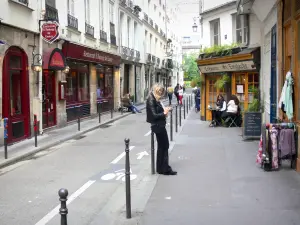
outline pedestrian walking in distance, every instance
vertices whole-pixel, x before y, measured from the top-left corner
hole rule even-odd
[[[152,91],[149,96],[146,103],[147,122],[151,124],[151,130],[155,133],[157,141],[157,152],[156,169],[157,173],[165,175],[176,175],[178,172],[173,171],[169,164],[169,156],[168,152],[169,148],[169,141],[167,132],[166,127],[166,118],[169,112],[173,108],[169,107],[164,108],[160,101],[163,96],[165,91],[163,86],[160,84],[155,84],[152,89]]]
[[[173,96],[174,90],[172,86],[170,86],[167,88],[167,92],[169,100],[169,104],[171,107],[172,102],[172,98]]]

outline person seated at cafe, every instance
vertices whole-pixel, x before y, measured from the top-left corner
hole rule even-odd
[[[226,111],[222,113],[222,118],[225,119],[229,117],[229,116],[233,116],[238,114],[239,110],[239,100],[236,95],[232,95],[227,105],[227,109]]]
[[[127,107],[131,112],[135,114],[135,113],[139,112],[137,113],[142,113],[133,103],[131,100],[129,92],[128,94],[124,94],[126,95],[122,98],[122,105],[123,107]]]
[[[221,123],[221,117],[222,113],[226,110],[226,102],[224,98],[220,93],[217,97],[216,105],[215,120],[219,122],[217,123]]]

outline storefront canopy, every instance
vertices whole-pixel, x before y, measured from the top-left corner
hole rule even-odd
[[[260,48],[258,47],[256,48],[248,48],[244,49],[238,53],[227,56],[219,57],[204,58],[202,59],[203,56],[197,60],[198,67],[201,72],[206,74],[211,73],[225,72],[244,71],[258,71],[260,67]]]
[[[64,56],[61,50],[57,48],[53,48],[55,49],[48,49],[43,51],[43,69],[48,70],[64,70],[66,66],[66,61]]]

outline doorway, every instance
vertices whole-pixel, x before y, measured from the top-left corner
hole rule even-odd
[[[8,118],[8,143],[19,141],[26,138],[30,136],[30,130],[29,125],[30,121],[29,90],[29,81],[27,69],[28,65],[28,60],[27,56],[25,52],[19,48],[15,47],[10,47],[7,51],[3,63],[3,70],[2,93],[3,97],[2,108],[2,118]]]
[[[130,68],[128,64],[123,64],[125,65],[124,68],[124,79],[123,83],[124,81],[123,86],[123,97],[124,95],[129,93],[129,72]]]
[[[271,33],[271,83],[270,88],[271,86],[270,93],[270,121],[271,123],[275,123],[276,122],[277,114],[277,62],[276,64],[277,56],[277,38],[276,29],[277,29],[276,25],[272,28]]]
[[[43,71],[43,84],[42,88],[43,98],[43,103],[42,108],[43,106],[43,128],[46,128],[51,127],[56,125],[56,111],[55,84],[55,72],[53,71]]]

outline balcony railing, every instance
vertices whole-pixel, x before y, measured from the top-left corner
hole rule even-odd
[[[135,51],[135,56],[136,60],[138,60],[139,62],[140,58],[140,52],[136,50]]]
[[[144,20],[148,22],[148,16],[145,12],[144,15]]]
[[[157,23],[156,25],[155,23],[155,28],[158,32],[159,30]]]
[[[46,20],[50,20],[59,22],[58,14],[58,10],[57,9],[50,6],[46,4],[46,8],[45,17]]]
[[[149,19],[149,23],[152,27],[153,25],[153,21],[150,17]]]
[[[69,14],[68,15],[68,26],[74,28],[74,29],[78,29],[78,19],[73,16]]]
[[[111,44],[116,46],[117,45],[116,42],[116,36],[114,35],[110,35],[110,42]]]
[[[17,1],[23,4],[28,5],[28,0],[19,0]]]
[[[107,33],[105,31],[101,30],[100,31],[100,41],[107,42]]]
[[[121,46],[121,52],[122,56],[128,57],[129,55],[129,48],[124,46]]]
[[[147,62],[150,63],[151,63],[152,55],[148,53],[147,54]]]
[[[115,24],[111,22],[110,23],[110,34],[114,36],[115,36]]]
[[[129,56],[130,58],[134,58],[134,49],[129,49]]]
[[[152,56],[152,63],[154,63],[155,65],[156,61],[156,57],[154,56]]]
[[[94,37],[94,27],[87,23],[85,23],[85,32],[86,34],[91,36]]]

